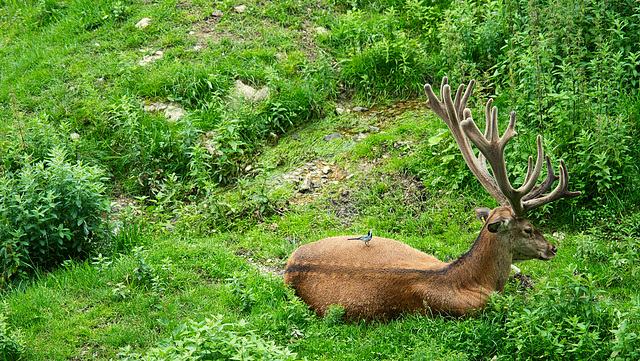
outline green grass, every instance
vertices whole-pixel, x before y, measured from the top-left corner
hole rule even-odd
[[[399,240],[442,259],[467,251],[481,226],[480,222],[472,219],[472,204],[485,202],[487,197],[474,190],[463,196],[423,186],[414,174],[394,172],[387,165],[412,161],[393,154],[397,149],[380,154],[380,167],[323,191],[319,198],[305,205],[290,205],[287,213],[267,217],[261,221],[245,222],[233,230],[200,232],[188,215],[169,232],[148,222],[135,238],[147,250],[115,255],[101,261],[73,262],[58,270],[40,274],[32,282],[2,296],[10,324],[25,332],[26,359],[41,360],[92,357],[103,359],[114,357],[128,346],[127,354],[148,352],[159,340],[170,337],[175,328],[189,319],[198,322],[220,315],[225,323],[248,323],[241,329],[251,330],[304,359],[419,359],[430,358],[446,360],[482,359],[489,354],[504,359],[527,359],[539,356],[561,359],[598,351],[594,359],[606,359],[612,351],[612,331],[618,330],[622,322],[637,330],[638,320],[638,291],[634,273],[603,267],[602,258],[614,259],[590,249],[594,242],[609,244],[595,228],[588,234],[564,230],[564,238],[550,238],[561,251],[550,262],[530,261],[518,265],[534,282],[534,289],[522,292],[517,282],[509,285],[503,296],[497,298],[487,312],[479,317],[463,320],[408,315],[387,323],[344,323],[339,319],[318,319],[284,286],[280,277],[259,272],[257,264],[279,271],[296,247],[323,237],[342,234],[357,234],[371,228],[379,235]],[[353,144],[339,155],[343,167],[356,167],[355,162],[372,160],[358,155],[362,150],[407,138],[404,131],[382,133]],[[282,153],[296,153],[300,158],[291,161],[290,166],[305,163],[305,151],[315,156],[314,149],[284,136]],[[352,205],[358,211],[347,219],[338,216],[340,192],[346,189],[352,192],[341,206]],[[518,353],[522,340],[544,345],[543,349]],[[274,187],[268,189],[283,198],[296,196],[296,189]],[[256,160],[272,161],[277,147]],[[299,134],[314,134],[317,124],[300,130]],[[606,283],[607,277],[622,277],[618,283]],[[245,184],[249,189],[262,181],[255,179]],[[572,353],[570,343],[583,343]],[[234,337],[251,337],[239,330]],[[154,277],[138,279],[145,272]],[[517,333],[509,327],[519,327]]]
[[[525,291],[516,280],[480,316],[463,319],[410,315],[385,323],[343,322],[339,307],[320,320],[283,283],[280,274],[290,254],[300,245],[333,235],[362,234],[372,228],[376,235],[396,239],[442,260],[467,252],[481,228],[472,207],[497,205],[470,175],[445,126],[418,98],[417,106],[394,102],[421,93],[421,85],[445,73],[464,79],[478,73],[492,61],[508,63],[504,56],[481,50],[496,44],[465,42],[483,61],[474,65],[449,46],[466,28],[449,29],[465,5],[443,1],[171,1],[0,1],[0,176],[10,176],[29,164],[44,159],[54,146],[64,147],[70,164],[78,160],[107,170],[108,195],[134,200],[134,206],[111,216],[121,233],[98,243],[88,259],[73,259],[51,269],[32,268],[16,275],[10,288],[0,292],[0,346],[23,342],[22,360],[149,359],[163,352],[186,359],[189,342],[218,343],[217,358],[364,360],[483,360],[638,359],[640,323],[638,275],[639,214],[637,208],[605,210],[602,206],[619,193],[604,193],[607,202],[566,203],[537,210],[529,217],[560,250],[550,262],[530,261],[518,265],[534,284]],[[344,173],[337,184],[328,183],[311,194],[298,194],[299,185],[283,181],[282,176],[321,160]],[[507,157],[510,173],[522,179],[525,158],[533,152],[537,123],[530,128],[522,121]],[[231,97],[237,79],[256,88],[270,87],[271,98],[256,104]],[[188,115],[179,122],[169,122],[159,113],[144,112],[143,105],[158,101],[179,103]],[[622,122],[626,139],[637,134],[637,99],[630,93]],[[481,81],[472,102],[477,119],[479,106],[494,86],[490,77]],[[558,144],[547,131],[544,145],[557,160],[572,143]],[[500,32],[485,22],[472,30],[488,39]],[[501,115],[510,109],[508,89],[499,83]],[[335,114],[335,107],[368,106],[369,112]],[[164,56],[145,67],[138,62],[159,50]],[[144,16],[153,19],[145,30],[134,26]],[[604,147],[621,139],[608,133]],[[606,167],[618,158],[589,165]],[[340,138],[324,141],[325,135],[340,133]],[[626,151],[637,154],[637,146],[631,144]],[[595,181],[585,178],[580,181],[591,187]],[[600,177],[602,188],[613,184]]]

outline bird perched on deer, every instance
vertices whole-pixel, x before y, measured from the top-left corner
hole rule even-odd
[[[428,83],[425,87],[429,106],[446,124],[452,133],[467,165],[477,179],[500,205],[492,210],[485,207],[476,208],[476,216],[484,221],[483,227],[470,250],[453,261],[445,262],[395,240],[376,237],[366,252],[358,252],[358,243],[347,242],[348,236],[331,237],[300,246],[289,258],[285,272],[285,281],[318,315],[323,316],[331,304],[338,304],[344,307],[346,317],[352,319],[390,319],[406,312],[429,313],[456,316],[472,315],[486,306],[492,293],[503,291],[513,263],[534,259],[547,261],[555,257],[558,250],[524,217],[528,211],[559,199],[578,196],[582,193],[568,191],[568,172],[565,164],[561,159],[558,176],[554,172],[549,155],[544,155],[541,136],[537,137],[537,157],[534,167],[533,158],[529,157],[528,168],[523,185],[516,189],[511,186],[506,169],[504,151],[508,141],[515,136],[515,112],[511,113],[509,123],[502,137],[498,135],[497,108],[492,106],[492,99],[487,102],[485,112],[486,123],[484,135],[477,127],[466,105],[475,84],[473,79],[467,88],[460,84],[453,101],[446,76],[442,81],[439,100]],[[536,186],[544,162],[548,173],[544,181]],[[478,156],[472,148],[472,142],[479,149]]]
[[[368,242],[371,241],[372,237],[372,230],[368,230],[370,231],[365,235],[360,237],[354,238],[349,238],[346,240],[359,240],[364,242],[366,247],[367,245],[368,247]]]

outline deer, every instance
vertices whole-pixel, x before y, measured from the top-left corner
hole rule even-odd
[[[508,280],[512,264],[532,259],[547,261],[555,257],[558,251],[525,217],[527,212],[560,199],[576,197],[582,193],[568,191],[568,173],[566,164],[560,159],[559,174],[555,175],[550,156],[544,155],[541,135],[537,136],[537,155],[535,166],[530,155],[524,182],[517,190],[513,188],[508,178],[504,155],[507,142],[517,135],[515,131],[516,111],[511,112],[508,126],[500,138],[497,123],[497,107],[492,107],[493,99],[487,101],[485,113],[486,122],[484,135],[477,127],[467,106],[476,80],[471,80],[468,86],[460,85],[453,101],[447,76],[441,82],[440,101],[428,83],[424,86],[428,106],[448,126],[468,167],[483,187],[500,205],[495,208],[479,207],[475,209],[476,216],[485,222],[469,251],[452,261],[445,262],[395,240],[374,236],[366,245],[350,236],[330,237],[300,246],[290,256],[285,269],[284,281],[318,316],[323,317],[332,305],[342,306],[346,319],[385,320],[395,318],[405,313],[415,313],[459,317],[467,317],[481,312],[490,301],[492,294],[502,292]],[[544,181],[537,185],[543,165],[546,161],[547,175]],[[473,149],[471,143],[480,150],[477,156]],[[557,180],[557,187],[551,189]]]

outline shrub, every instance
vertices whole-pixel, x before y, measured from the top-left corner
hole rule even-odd
[[[422,44],[416,39],[412,39],[403,32],[398,31],[390,34],[343,60],[342,65],[341,78],[343,82],[363,95],[374,96],[379,94],[396,96],[413,95],[419,92],[425,81],[428,70],[428,65],[426,61],[426,55],[422,50]]]
[[[507,296],[495,299],[493,305],[498,312],[503,315],[504,334],[499,352],[506,359],[519,360],[542,359],[581,359],[604,360],[611,354],[610,343],[613,339],[611,329],[616,311],[600,298],[600,292],[594,286],[598,281],[591,275],[579,275],[573,270],[569,269],[564,279],[555,283],[544,283],[524,302],[514,302],[515,298]],[[492,313],[487,313],[488,317],[497,317]]]
[[[24,272],[27,267],[49,267],[71,257],[86,256],[93,247],[107,235],[104,220],[100,217],[110,210],[103,183],[103,173],[99,168],[78,163],[73,165],[66,161],[67,153],[60,147],[54,147],[46,161],[27,164],[14,173],[6,173],[0,177],[0,194],[5,195],[0,201],[0,254],[2,258],[2,285],[6,286],[11,276],[20,271]]]
[[[171,338],[162,340],[158,343],[157,347],[152,348],[143,355],[132,352],[129,346],[121,350],[119,354],[120,360],[126,361],[133,360],[197,360],[208,359],[216,360],[221,359],[232,360],[292,360],[296,359],[296,354],[291,352],[287,347],[278,346],[274,342],[265,340],[256,334],[259,332],[247,328],[247,323],[243,320],[233,323],[223,323],[222,314],[200,322],[190,320],[186,323],[178,325],[171,333]]]
[[[381,15],[371,16],[361,11],[351,11],[340,18],[334,26],[334,31],[327,41],[333,47],[339,50],[338,57],[342,65],[340,73],[340,79],[351,88],[365,96],[386,95],[401,96],[414,95],[420,92],[430,69],[430,64],[424,50],[424,46],[420,39],[408,35],[400,26],[399,19],[402,18],[394,8],[390,8]]]
[[[0,312],[0,357],[2,360],[9,361],[20,359],[25,349],[25,344],[23,339],[23,335],[20,329],[16,329],[9,326],[6,315],[2,312]]]

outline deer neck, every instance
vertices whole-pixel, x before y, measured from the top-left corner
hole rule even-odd
[[[449,264],[439,273],[429,275],[429,281],[420,285],[422,299],[434,310],[446,310],[446,314],[457,316],[463,316],[474,312],[485,307],[491,295],[496,292],[500,292],[504,289],[510,270],[512,255],[507,245],[509,240],[505,239],[501,240],[499,235],[489,232],[485,226],[476,240],[470,251]],[[507,233],[501,237],[510,237]]]
[[[459,257],[452,265],[450,272],[453,279],[458,279],[457,284],[463,285],[470,290],[476,289],[483,293],[502,292],[505,286],[510,272],[512,260],[512,256],[509,245],[509,233],[503,234],[491,233],[484,227],[471,249],[465,254]]]

